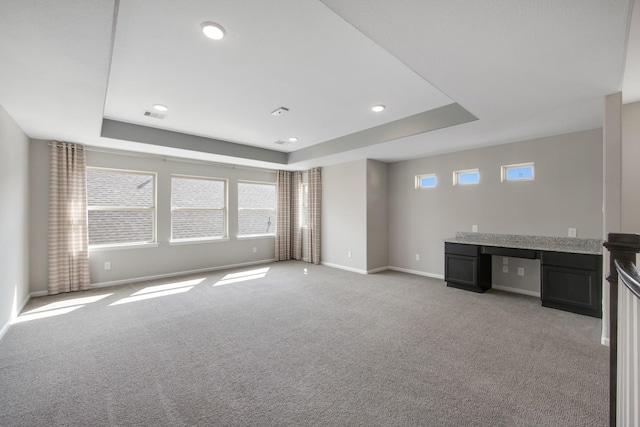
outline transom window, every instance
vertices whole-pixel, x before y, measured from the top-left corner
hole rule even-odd
[[[478,169],[470,169],[466,170],[462,170],[453,172],[453,185],[470,185],[479,184],[480,177]]]
[[[420,175],[416,176],[415,181],[415,188],[433,188],[437,186],[437,176],[434,174],[423,174],[425,175]]]
[[[259,236],[268,236],[275,235],[276,221],[276,185],[271,183],[251,182],[238,182],[238,237]]]
[[[501,182],[510,181],[530,181],[534,180],[534,162],[524,163],[519,164],[505,165],[501,167]]]
[[[173,175],[171,181],[171,241],[182,241],[227,238],[227,180],[198,177],[194,177]]]
[[[156,173],[96,168],[87,168],[87,197],[89,245],[93,247],[126,245],[131,244],[154,243],[156,239],[155,223],[156,213]]]

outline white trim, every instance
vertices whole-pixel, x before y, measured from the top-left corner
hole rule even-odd
[[[411,274],[423,276],[438,279],[444,280],[444,275],[437,274],[424,272],[415,270],[407,269],[399,267],[389,266],[388,269],[393,271],[397,271]]]
[[[323,262],[321,262],[321,265],[334,268],[348,271],[360,274],[366,274],[369,273],[365,270],[357,269],[349,267],[331,263]]]
[[[541,297],[541,293],[539,292],[527,290],[511,287],[492,284],[492,288],[498,290],[531,296],[539,298]]]
[[[373,274],[388,270],[390,268],[387,266],[383,267],[382,267],[370,270],[367,271],[367,274]]]
[[[145,242],[143,243],[126,243],[107,245],[96,245],[88,247],[89,253],[94,252],[117,250],[140,249],[151,248],[155,248],[159,247],[159,242]]]
[[[601,337],[601,344],[608,347],[610,346],[610,339],[607,337]]]
[[[1,341],[5,334],[7,332],[14,321],[17,317],[22,311],[29,301],[31,297],[31,294],[28,294],[25,299],[22,303],[17,309],[15,313],[12,313],[12,315],[8,322],[0,329],[0,339]]]
[[[1,341],[3,337],[8,330],[12,323],[13,318],[12,320],[11,318],[0,330],[0,341]]]
[[[198,244],[203,243],[207,243],[230,242],[230,238],[227,237],[215,238],[206,237],[204,238],[181,239],[175,240],[170,240],[169,243],[170,246],[181,245]]]
[[[258,264],[264,264],[274,262],[277,260],[275,259],[269,259],[221,266],[185,271],[149,276],[141,277],[105,282],[91,284],[91,289],[138,282],[143,281],[153,280],[173,277],[193,274],[197,274],[220,270],[250,266]]]
[[[35,298],[39,297],[46,296],[48,295],[48,291],[44,290],[45,291],[38,291],[32,292],[29,294],[31,298]]]

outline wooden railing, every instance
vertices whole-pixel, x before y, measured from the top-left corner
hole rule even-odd
[[[635,267],[636,255],[640,250],[640,234],[627,234],[609,233],[608,240],[604,244],[610,253],[610,272],[606,279],[610,285],[609,301],[610,305],[609,315],[610,321],[610,426],[640,426],[639,390],[640,386],[640,357],[639,353],[640,337],[640,271]],[[619,278],[625,286],[618,286]]]

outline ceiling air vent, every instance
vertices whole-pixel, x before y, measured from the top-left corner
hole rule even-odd
[[[281,140],[277,140],[279,141],[275,141],[275,144],[282,145],[286,144],[288,142]]]
[[[155,112],[145,110],[143,113],[144,116],[158,119],[164,119],[166,116],[166,114],[163,114]]]

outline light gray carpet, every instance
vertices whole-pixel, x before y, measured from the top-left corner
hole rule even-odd
[[[31,300],[22,317],[61,309],[51,303],[76,304],[77,299],[112,294],[68,313],[15,323],[0,342],[0,426],[189,426],[284,426],[288,425],[357,426],[602,426],[608,423],[608,349],[599,344],[600,320],[541,307],[538,299],[497,291],[479,294],[444,287],[444,281],[390,271],[368,276],[294,261],[148,283],[141,283]],[[265,276],[214,287],[228,273],[268,268]],[[184,292],[162,295],[171,289],[148,287],[205,278],[192,288],[175,288]],[[156,297],[111,306],[135,293]]]

